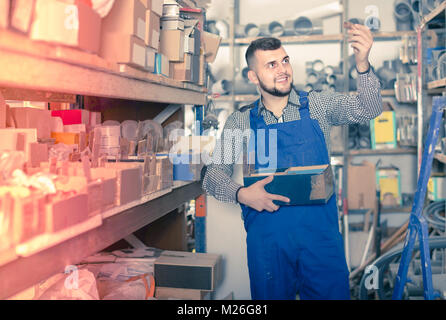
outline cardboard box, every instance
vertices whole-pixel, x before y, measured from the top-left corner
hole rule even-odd
[[[80,109],[77,109],[73,110],[52,110],[51,112],[51,116],[54,117],[59,117],[61,118],[64,125],[81,124],[89,124],[90,117],[89,112],[88,110]]]
[[[26,190],[22,190],[21,194],[15,191],[12,195],[13,206],[12,204],[13,216],[12,215],[13,238],[13,243],[19,244],[35,236],[45,232],[45,210],[46,198],[41,194],[35,194],[29,191],[25,197]]]
[[[170,61],[182,62],[184,58],[184,31],[180,30],[161,30],[160,41],[160,53],[164,54]]]
[[[433,201],[446,200],[446,177],[430,177],[428,183],[427,189],[428,193],[428,198]]]
[[[143,3],[147,10],[151,10],[152,11],[159,17],[161,17],[163,12],[163,6],[164,0],[139,0]]]
[[[372,149],[391,149],[397,147],[397,140],[396,119],[394,111],[383,111],[381,115],[374,119],[370,121],[371,141]]]
[[[80,143],[79,133],[67,132],[51,132],[51,138],[55,139],[56,143],[61,143],[69,145],[79,145]]]
[[[212,291],[216,289],[222,279],[221,255],[202,253],[195,253],[176,251],[163,251],[158,259],[154,262],[154,275],[158,287],[178,288],[199,290],[206,291]]]
[[[48,110],[44,110],[35,108],[19,107],[17,108],[10,108],[11,114],[18,128],[35,128],[37,131],[37,139],[46,139],[50,138],[51,128],[51,112]]]
[[[116,170],[117,178],[117,185],[115,203],[118,206],[137,200],[141,198],[142,185],[143,177],[143,164],[130,163],[118,162],[114,163],[112,162],[108,163],[109,162],[105,163],[105,168],[112,168]]]
[[[194,55],[192,56],[191,75],[191,81],[194,83],[198,84],[200,79],[200,56],[198,55]]]
[[[72,1],[74,4],[57,1],[41,0],[36,0],[36,4],[34,14],[34,19],[31,27],[30,36],[31,39],[57,43],[75,47],[93,53],[98,53],[99,49],[101,33],[101,17],[92,8],[80,1]]]
[[[198,84],[202,86],[204,86],[206,81],[206,74],[205,59],[204,54],[200,54],[199,61],[199,79]]]
[[[203,46],[205,57],[206,62],[211,63],[215,61],[222,38],[220,36],[207,32],[203,32],[202,35]]]
[[[155,58],[155,69],[154,73],[157,74],[163,75],[167,77],[169,77],[170,69],[169,61],[167,57],[164,55],[160,53],[156,53]]]
[[[155,298],[160,299],[168,299],[193,300],[210,300],[210,292],[206,291],[190,289],[175,288],[161,287],[157,286],[155,289]]]
[[[204,165],[201,161],[200,154],[189,154],[185,155],[180,155],[181,159],[178,163],[174,162],[173,165],[173,181],[199,181],[201,178],[201,171]],[[183,159],[187,159],[187,161],[183,161]]]
[[[155,66],[156,50],[150,47],[147,47],[146,50],[146,64],[145,69],[148,71],[153,73],[155,70]]]
[[[6,129],[0,129],[0,150],[9,151],[24,151],[26,163],[30,161],[30,144],[37,141],[37,133],[36,129],[24,129],[8,128]]]
[[[183,62],[170,62],[169,67],[170,74],[170,78],[181,81],[191,81],[192,79],[192,55],[190,54],[185,53],[184,55]]]
[[[334,183],[332,169],[330,165],[319,165],[317,166],[306,166],[278,169],[273,172],[268,172],[256,171],[248,176],[244,177],[244,186],[247,187],[258,181],[263,179],[270,175],[274,176],[273,181],[265,186],[265,190],[269,193],[282,195],[289,198],[291,202],[287,203],[276,201],[278,205],[296,205],[319,204],[327,203],[333,194]]]
[[[28,33],[30,28],[34,11],[35,0],[11,0],[10,7],[10,23],[11,27],[15,29],[24,33]]]
[[[107,16],[102,19],[102,26],[103,34],[118,33],[135,36],[144,41],[146,37],[146,6],[139,0],[127,0],[125,1],[115,1],[111,10]]]
[[[361,209],[374,209],[376,206],[376,177],[375,166],[372,162],[364,161],[360,164],[349,164],[348,169],[348,187],[347,191],[348,197],[348,209],[356,210]]]
[[[88,197],[86,192],[76,194],[67,196],[66,195],[58,194],[50,197],[50,201],[46,208],[46,221],[45,226],[46,232],[52,233],[53,232],[57,232],[71,226],[75,225],[84,221],[88,218]]]
[[[109,61],[123,64],[127,64],[136,68],[145,69],[146,65],[146,46],[144,41],[135,36],[116,33],[103,33],[101,41],[101,45],[100,56]]]
[[[160,49],[159,48],[160,36],[160,17],[150,10],[146,10],[146,32],[145,41],[146,45],[156,50]]]
[[[49,155],[48,149],[48,145],[46,144],[34,142],[30,144],[30,158],[29,165],[34,168],[39,167],[41,162],[46,162],[50,159],[48,159]]]
[[[376,173],[376,182],[380,189],[380,195],[381,203],[383,207],[394,207],[402,205],[401,188],[401,180],[400,173],[399,169],[395,168],[379,168]]]
[[[10,0],[0,0],[0,29],[9,27],[9,20]]]

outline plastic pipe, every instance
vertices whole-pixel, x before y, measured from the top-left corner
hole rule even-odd
[[[406,0],[397,0],[394,5],[394,17],[396,18],[397,30],[398,31],[408,31],[412,30],[412,9],[410,3]]]
[[[311,20],[307,17],[303,16],[301,16],[294,21],[294,29],[296,34],[303,35],[311,34],[313,31],[313,24]]]

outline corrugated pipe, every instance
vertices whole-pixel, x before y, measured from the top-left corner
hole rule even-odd
[[[410,3],[406,0],[396,0],[394,6],[394,16],[396,19],[396,23],[397,31],[408,31],[412,30],[412,9]]]

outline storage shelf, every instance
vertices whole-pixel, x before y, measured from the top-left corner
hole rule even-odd
[[[20,257],[0,267],[0,299],[5,299],[59,272],[63,272],[66,266],[78,263],[87,257],[100,251],[141,228],[160,218],[189,200],[194,199],[203,193],[200,181],[195,182],[186,182],[177,184],[165,194],[130,208],[121,208],[113,215],[102,219],[102,224],[92,220],[96,227],[88,231],[87,226],[83,226],[85,232],[26,257]]]
[[[341,34],[335,34],[331,35],[314,35],[286,36],[278,37],[282,43],[286,44],[307,43],[322,43],[339,42],[343,40],[344,36]],[[396,32],[381,32],[373,33],[374,40],[379,41],[391,40],[398,39],[404,36],[415,36],[417,32],[411,31],[398,31]],[[237,38],[233,41],[235,45],[247,45],[259,37],[249,37],[245,38]],[[223,45],[229,45],[232,40],[230,39],[223,39],[221,43]]]
[[[436,8],[431,12],[423,17],[421,20],[421,25],[420,23],[421,28],[422,28],[431,21],[441,14],[445,15],[444,14],[445,9],[446,11],[446,0],[445,0]]]
[[[383,214],[390,213],[410,213],[412,209],[412,207],[410,206],[402,207],[404,206],[399,206],[397,207],[385,207],[381,208],[381,213],[385,213]],[[348,214],[354,215],[365,214],[370,209],[356,209],[352,210],[349,210]]]
[[[415,155],[417,150],[415,149],[417,148],[397,148],[393,149],[386,149],[376,150],[368,149],[350,150],[348,154],[350,156],[355,156],[376,155],[407,155],[407,154],[411,155]],[[344,154],[341,152],[332,152],[331,156],[341,156]]]
[[[446,155],[438,153],[435,153],[434,155],[434,159],[435,159],[441,162],[446,164]]]
[[[428,89],[432,89],[444,87],[446,86],[446,78],[445,78],[438,80],[429,82],[428,85]]]
[[[190,83],[185,83],[162,76],[129,68],[126,73],[120,72],[119,65],[107,61],[96,55],[85,52],[68,47],[33,41],[23,35],[6,30],[0,30],[0,63],[2,67],[0,73],[0,88],[19,88],[24,90],[82,95],[154,102],[180,104],[195,104],[202,105],[206,104],[206,94],[204,88]]]

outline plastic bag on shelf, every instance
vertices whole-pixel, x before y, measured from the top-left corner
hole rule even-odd
[[[142,275],[143,276],[132,278],[124,282],[113,280],[98,280],[98,289],[100,293],[101,300],[146,300],[154,297],[155,285],[154,280],[147,279],[150,277],[153,279],[153,276],[146,276]]]
[[[79,269],[73,265],[70,271],[72,272],[63,274],[58,274],[48,279],[39,285],[39,289],[35,296],[34,300],[99,300],[99,296],[97,288],[96,280],[93,273],[85,269]]]
[[[49,158],[55,158],[59,161],[66,161],[70,160],[70,154],[74,152],[74,151],[77,146],[75,145],[69,145],[61,143],[59,143],[50,147],[48,151],[49,153]]]
[[[32,187],[40,191],[44,194],[52,194],[56,193],[56,189],[53,180],[56,176],[53,174],[39,172],[33,175],[29,176],[25,174],[22,170],[17,169],[13,172],[11,177],[10,184],[17,186]]]
[[[12,177],[14,171],[18,169],[22,170],[24,165],[26,161],[25,157],[25,153],[22,151],[0,151],[0,182],[8,180]]]

